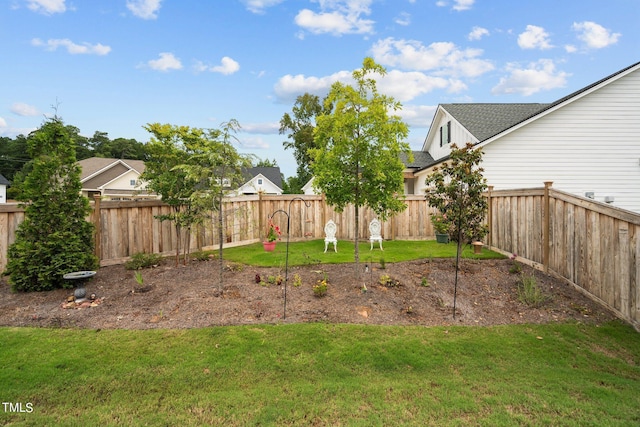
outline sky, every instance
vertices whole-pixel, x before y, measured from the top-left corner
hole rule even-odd
[[[102,0],[1,0],[0,11],[0,136],[26,135],[55,114],[89,138],[97,131],[107,133],[109,138],[132,138],[145,143],[151,136],[143,127],[150,122],[205,128],[220,128],[222,123],[235,118],[242,127],[236,146],[240,152],[276,160],[286,177],[295,175],[296,165],[291,151],[283,148],[284,135],[278,134],[279,122],[285,112],[291,112],[296,97],[307,92],[324,97],[334,82],[352,83],[351,72],[361,67],[364,57],[371,57],[388,71],[378,82],[379,91],[403,103],[399,114],[411,129],[407,141],[413,150],[420,150],[438,104],[475,102],[502,103],[553,102],[640,60],[640,0]]]

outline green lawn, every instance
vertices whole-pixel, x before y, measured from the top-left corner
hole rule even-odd
[[[407,327],[321,324],[301,324],[222,327],[187,330],[96,330],[0,328],[0,400],[32,408],[32,412],[16,413],[0,409],[0,424],[16,426],[198,425],[243,426],[247,425],[390,426],[544,425],[565,426],[640,426],[640,335],[629,326],[616,322],[597,327],[578,324],[526,325],[486,327]]]
[[[330,324],[289,324],[222,327],[185,330],[104,330],[0,328],[0,425],[23,426],[147,425],[302,426],[454,426],[483,425],[623,426],[640,425],[640,334],[626,324],[615,322],[604,325],[563,324],[480,327],[409,327]],[[383,250],[370,251],[368,243],[361,246],[362,262],[397,262],[420,258],[455,256],[456,246],[428,242],[385,241]],[[339,253],[324,252],[323,240],[290,244],[290,264],[353,262],[353,243],[339,242]],[[283,266],[286,242],[279,242],[275,253],[266,253],[260,244],[226,249],[223,256],[229,261],[268,266]],[[488,249],[475,256],[468,247],[463,256],[470,258],[504,258]]]
[[[360,261],[378,263],[382,257],[385,262],[398,262],[424,258],[440,258],[455,257],[457,248],[455,243],[440,244],[433,240],[415,241],[394,240],[383,242],[383,252],[376,243],[374,249],[370,251],[370,243],[359,243]],[[324,240],[312,240],[311,241],[295,242],[289,243],[289,265],[296,265],[328,263],[345,263],[354,262],[354,243],[350,241],[339,241],[337,254],[333,249],[333,244],[324,254]],[[286,252],[286,241],[278,241],[275,251],[270,253],[265,251],[260,243],[225,249],[223,255],[226,260],[251,265],[270,267],[276,267],[284,265]],[[485,249],[479,255],[473,254],[473,248],[467,246],[462,253],[462,257],[476,259],[505,258],[501,254]]]

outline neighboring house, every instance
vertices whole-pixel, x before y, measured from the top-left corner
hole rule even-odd
[[[133,197],[156,197],[147,193],[145,189],[145,184],[138,179],[144,171],[145,167],[144,162],[140,160],[135,160],[92,157],[78,162],[82,169],[81,176],[82,190],[82,194],[92,199],[96,195],[111,199],[129,199]]]
[[[400,153],[400,158],[406,168],[403,170],[404,184],[404,194],[408,195],[419,194],[415,192],[416,186],[416,178],[415,173],[435,163],[434,160],[429,153],[421,151],[412,151],[413,161],[409,163],[408,156],[404,153]],[[302,188],[303,194],[308,195],[317,195],[321,193],[313,187],[314,178],[312,177]]]
[[[4,176],[0,174],[0,203],[6,203],[7,201],[6,191],[8,186],[10,185],[10,183]]]
[[[416,173],[434,164],[434,159],[428,152],[420,151],[412,151],[413,161],[410,163],[405,153],[401,153],[400,158],[405,166],[403,173],[404,181],[404,195],[422,194],[424,193],[415,192],[421,188],[417,180]],[[424,182],[424,178],[421,178]]]
[[[469,141],[484,152],[482,166],[487,183],[497,189],[505,189],[543,187],[545,181],[552,181],[554,188],[590,198],[632,211],[640,212],[640,63],[636,63],[580,90],[549,104],[443,104],[438,106],[422,150],[436,160],[413,172],[415,193],[425,192],[425,179],[434,167],[448,159],[451,142],[461,147]]]
[[[319,195],[320,193],[318,190],[313,187],[314,177],[311,177],[307,183],[302,187],[301,191],[302,189],[303,194],[308,195]]]
[[[243,171],[243,175],[246,180],[244,184],[234,191],[235,194],[240,195],[262,194],[279,195],[283,194],[282,185],[282,178],[279,167],[252,167]]]

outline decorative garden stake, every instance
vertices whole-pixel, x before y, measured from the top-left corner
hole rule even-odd
[[[283,319],[286,319],[287,288],[288,278],[288,264],[289,248],[290,226],[290,214],[291,206],[294,201],[299,200],[303,202],[307,208],[311,207],[310,202],[306,201],[300,197],[295,197],[290,200],[287,213],[281,209],[275,211],[268,217],[270,222],[276,213],[281,213],[287,216],[287,235],[286,244],[285,267],[284,293]]]

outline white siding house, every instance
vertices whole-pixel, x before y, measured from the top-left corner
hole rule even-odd
[[[279,195],[283,194],[282,185],[282,178],[279,167],[253,167],[242,171],[246,182],[236,190],[233,192],[237,195],[264,194]]]
[[[633,65],[551,104],[452,104],[439,106],[423,148],[437,160],[433,164],[415,173],[424,192],[424,180],[434,165],[446,160],[450,144],[440,145],[440,128],[451,122],[451,141],[462,147],[469,141],[484,151],[482,166],[488,184],[500,189],[542,187],[544,181],[553,181],[554,188],[583,196],[588,194],[598,201],[611,201],[612,205],[640,213],[640,62]],[[509,119],[509,109],[514,115]]]
[[[114,199],[128,198],[132,197],[151,196],[146,191],[146,183],[140,181],[139,177],[145,171],[144,161],[138,160],[119,159],[92,157],[78,162],[82,169],[81,174],[82,194],[90,198],[97,195]]]
[[[0,203],[7,203],[7,198],[6,193],[7,187],[10,183],[9,182],[4,176],[0,174]]]

